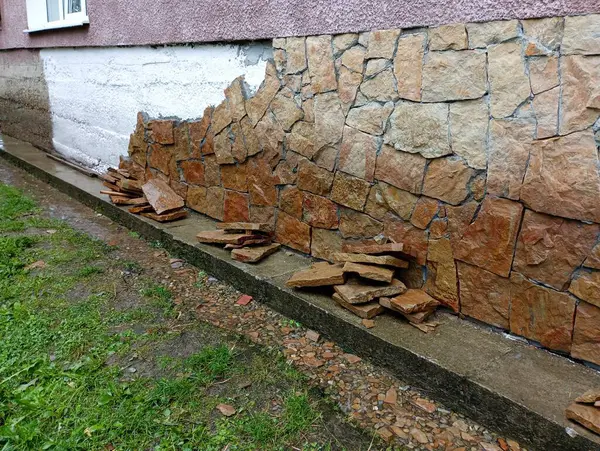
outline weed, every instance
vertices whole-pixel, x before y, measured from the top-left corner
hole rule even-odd
[[[140,237],[139,233],[134,231],[129,231],[128,233],[130,237],[134,238],[139,239]]]

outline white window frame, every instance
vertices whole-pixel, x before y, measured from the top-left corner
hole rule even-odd
[[[87,9],[86,0],[82,0],[82,12],[68,14],[68,0],[54,0],[60,3],[59,11],[60,19],[55,21],[48,22],[47,0],[26,0],[26,5],[28,24],[28,29],[23,31],[26,33],[55,29],[81,26],[89,23],[89,19],[87,15]]]

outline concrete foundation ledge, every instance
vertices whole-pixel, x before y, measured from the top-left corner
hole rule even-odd
[[[228,252],[221,248],[197,243],[194,236],[198,231],[215,228],[215,221],[194,213],[184,220],[165,225],[128,213],[126,209],[113,205],[106,196],[99,194],[102,187],[100,180],[91,178],[52,160],[30,145],[4,136],[4,149],[0,148],[0,156],[139,234],[146,239],[160,241],[169,252],[203,269],[208,273],[232,285],[283,314],[329,337],[358,355],[386,368],[408,383],[422,390],[434,399],[470,417],[496,432],[518,440],[532,449],[543,451],[600,450],[600,438],[565,420],[564,410],[576,396],[591,388],[600,387],[600,373],[564,358],[519,342],[513,341],[483,327],[446,314],[438,314],[441,323],[435,332],[426,335],[406,323],[386,314],[378,318],[376,328],[365,329],[358,318],[340,307],[328,297],[312,292],[303,292],[285,288],[285,282],[292,273],[309,265],[312,259],[282,250],[257,265],[248,265],[232,260]]]

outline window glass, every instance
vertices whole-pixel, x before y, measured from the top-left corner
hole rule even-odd
[[[59,0],[46,0],[47,10],[47,18],[48,22],[52,22],[60,20]]]
[[[81,6],[81,0],[67,0],[68,4],[68,12],[69,14],[74,13],[78,13],[82,11]]]

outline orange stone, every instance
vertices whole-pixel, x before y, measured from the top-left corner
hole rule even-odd
[[[600,435],[600,409],[593,406],[574,403],[567,408],[566,413],[567,418],[576,422],[595,433]]]
[[[173,121],[169,120],[155,120],[150,123],[151,131],[151,135],[154,142],[162,144],[174,144],[173,124],[174,125]]]
[[[179,164],[183,173],[183,177],[186,182],[190,184],[199,185],[205,185],[204,170],[204,166],[201,161],[191,160],[183,161]]]
[[[303,197],[303,221],[314,227],[329,229],[334,229],[338,228],[339,219],[338,218],[338,206],[329,199],[306,192]]]
[[[600,365],[600,308],[585,302],[580,302],[577,308],[571,354],[573,357],[591,362]]]
[[[365,319],[370,319],[384,312],[385,308],[376,301],[371,302],[363,304],[351,304],[345,301],[338,293],[334,293],[332,297],[339,305],[353,313],[359,317]]]
[[[410,289],[403,293],[390,299],[391,308],[399,312],[406,314],[411,314],[426,311],[436,308],[440,303],[437,301],[422,290],[414,289]]]
[[[311,227],[295,218],[285,213],[280,211],[277,217],[275,236],[276,241],[305,253],[310,253],[311,237]]]
[[[222,185],[224,188],[233,190],[241,192],[248,192],[246,164],[233,164],[231,165],[222,165],[220,169],[221,169],[221,177]]]
[[[332,265],[326,262],[314,263],[309,269],[308,269],[297,272],[286,282],[286,286],[291,287],[306,287],[327,286],[343,284],[345,281],[344,272],[341,266],[337,265]]]
[[[406,291],[405,285],[400,281],[396,279],[393,279],[391,284],[387,285],[375,285],[363,283],[353,279],[343,285],[336,285],[334,288],[336,292],[343,298],[343,300],[351,304],[360,304],[369,302],[377,298],[397,295]]]
[[[249,198],[248,194],[239,193],[235,191],[225,190],[223,220],[227,222],[242,222],[249,221],[249,206],[248,204]]]
[[[439,208],[439,205],[437,200],[425,197],[420,197],[416,204],[413,212],[411,218],[411,223],[416,227],[422,229],[426,229],[429,225],[437,213]]]
[[[157,214],[161,214],[170,210],[178,209],[184,206],[184,202],[183,198],[173,191],[173,189],[165,182],[159,179],[152,179],[143,185],[142,188],[145,196],[150,204],[155,210]]]

